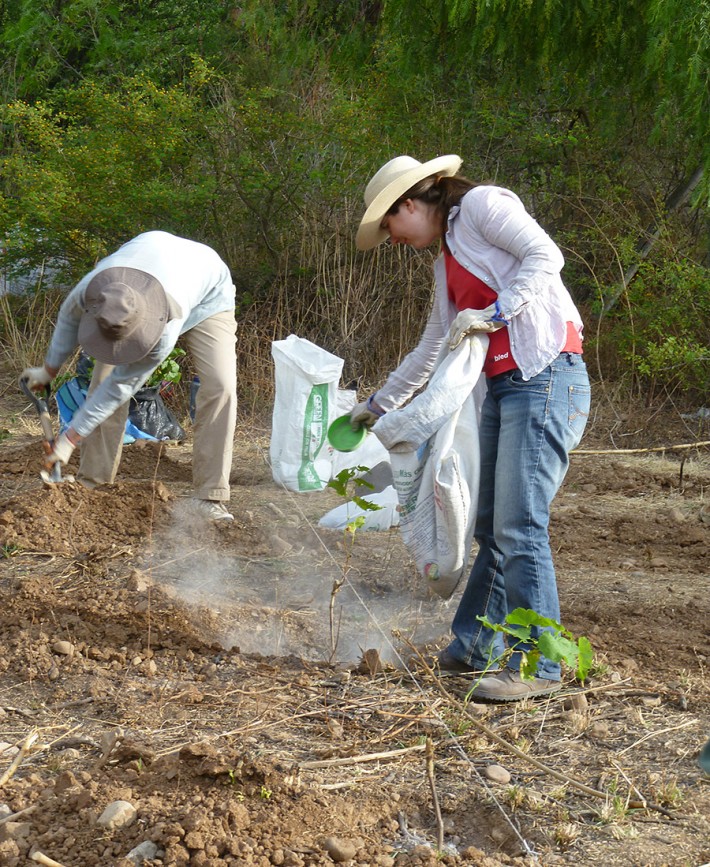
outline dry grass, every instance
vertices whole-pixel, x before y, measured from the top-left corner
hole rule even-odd
[[[25,366],[37,364],[41,359],[43,348],[48,344],[61,300],[60,294],[52,290],[45,290],[40,286],[37,291],[23,296],[17,296],[8,294],[0,296],[0,334],[2,338],[2,367],[17,368],[18,374]]]

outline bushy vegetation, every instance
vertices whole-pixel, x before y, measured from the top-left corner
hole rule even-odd
[[[587,319],[589,346],[609,366],[592,373],[628,380],[629,388],[650,402],[672,392],[691,403],[708,404],[708,197],[709,37],[707,0],[678,3],[642,0],[627,4],[474,3],[470,0],[291,0],[199,3],[195,0],[8,0],[0,16],[0,82],[0,271],[7,277],[45,274],[35,291],[62,293],[100,257],[140,231],[156,227],[204,241],[217,249],[233,270],[240,321],[240,389],[255,403],[271,385],[270,340],[295,332],[346,358],[345,377],[374,386],[416,339],[430,302],[428,258],[386,248],[367,255],[356,253],[352,242],[366,180],[383,161],[401,152],[425,159],[447,151],[461,154],[467,175],[513,187],[566,252],[565,279]]]

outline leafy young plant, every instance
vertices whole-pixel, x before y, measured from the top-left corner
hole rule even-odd
[[[366,466],[357,466],[341,470],[332,480],[327,483],[327,487],[332,488],[348,502],[352,502],[360,508],[366,511],[379,511],[382,507],[366,500],[356,491],[364,489],[372,491],[374,487],[371,483],[361,478],[360,474],[368,472],[370,468]],[[360,517],[349,523],[346,528],[346,532],[354,533],[364,522],[364,518]],[[357,525],[351,530],[351,524]]]
[[[185,350],[175,346],[168,356],[155,370],[148,379],[145,385],[149,387],[160,385],[163,382],[179,383],[182,376],[182,372],[178,360],[186,355]]]
[[[342,470],[326,484],[334,490],[348,502],[352,502],[361,509],[367,511],[376,511],[383,508],[366,500],[356,491],[364,489],[374,490],[374,486],[369,482],[357,477],[361,474],[366,472],[371,468],[360,465]],[[342,567],[340,577],[334,579],[331,589],[329,612],[330,637],[331,641],[331,659],[335,656],[339,634],[339,629],[335,623],[335,599],[345,580],[350,567],[350,561],[356,533],[365,523],[365,519],[363,515],[358,515],[346,523],[344,531],[345,560]]]
[[[517,608],[507,616],[503,623],[493,623],[484,616],[478,616],[478,620],[487,628],[495,632],[502,633],[509,638],[509,652],[521,651],[523,656],[521,667],[521,675],[525,678],[534,677],[540,657],[544,656],[552,662],[563,662],[575,671],[576,676],[583,684],[593,663],[593,649],[587,637],[581,635],[577,640],[564,626],[550,618],[545,617],[530,609]],[[521,649],[520,644],[526,644],[526,649]]]

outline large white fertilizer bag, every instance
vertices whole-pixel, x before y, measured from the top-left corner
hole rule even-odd
[[[270,447],[272,474],[275,481],[296,492],[322,490],[331,477],[331,456],[326,445],[328,427],[337,414],[337,391],[343,365],[343,360],[303,338],[290,334],[286,339],[272,342],[272,354],[275,364],[275,396]]]
[[[472,543],[477,504],[480,466],[478,435],[480,408],[486,392],[485,378],[481,374],[488,343],[487,335],[477,335],[464,341],[451,353],[444,347],[426,389],[405,407],[386,414],[373,427],[374,433],[390,453],[393,481],[399,500],[399,525],[402,538],[419,572],[433,591],[444,598],[449,598],[467,569]]]

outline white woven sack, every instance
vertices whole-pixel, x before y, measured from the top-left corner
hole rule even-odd
[[[290,334],[286,339],[272,342],[272,354],[275,364],[275,395],[270,446],[270,455],[273,479],[291,490],[298,492],[322,490],[331,477],[331,456],[326,446],[327,430],[337,413],[337,388],[343,365],[343,360],[303,338]]]
[[[452,594],[466,570],[472,543],[478,495],[479,471],[478,421],[486,384],[481,374],[488,343],[486,335],[478,335],[463,341],[455,351],[444,350],[430,379],[427,389],[402,409],[389,412],[372,429],[390,453],[394,484],[400,503],[400,529],[403,540],[419,571],[434,592],[446,599]]]

